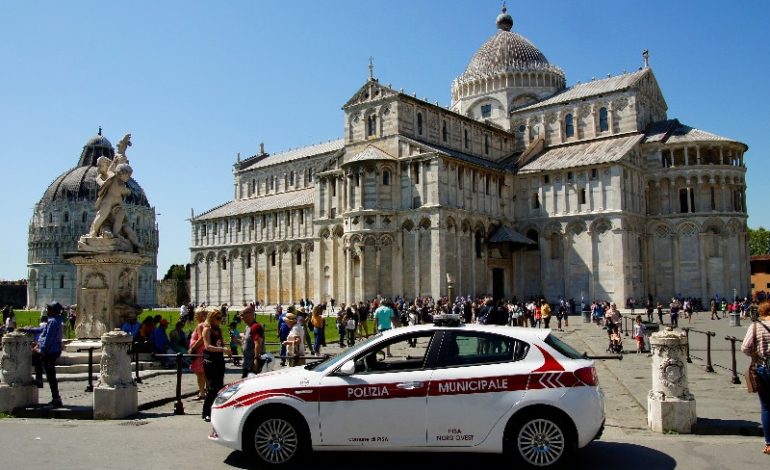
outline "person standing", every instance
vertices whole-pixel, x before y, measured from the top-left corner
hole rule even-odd
[[[221,311],[215,309],[207,313],[207,319],[203,328],[203,341],[204,345],[203,360],[204,371],[207,382],[207,393],[203,403],[202,418],[209,423],[210,419],[211,408],[218,392],[224,385],[224,376],[225,370],[224,353],[231,357],[230,349],[225,346],[221,329],[221,325],[224,315]]]
[[[542,306],[541,309],[541,317],[543,322],[544,328],[549,328],[551,316],[551,308],[549,303],[545,299],[541,299]]]
[[[264,352],[264,328],[255,318],[255,311],[254,307],[250,306],[241,311],[241,317],[246,327],[242,337],[243,360],[242,367],[242,378],[247,377],[249,373],[260,373],[263,365],[261,356]]]
[[[393,308],[393,304],[389,299],[385,299],[375,311],[373,316],[377,332],[380,333],[388,330],[397,326],[397,319]],[[388,345],[387,350],[387,357],[391,356],[390,348]]]
[[[5,321],[5,333],[9,333],[13,332],[16,328],[17,324],[15,314],[12,309],[9,315]]]
[[[201,400],[205,398],[206,390],[206,380],[202,356],[203,350],[203,330],[207,313],[205,307],[198,307],[195,311],[195,316],[197,324],[192,333],[190,339],[190,345],[188,353],[196,355],[191,362],[190,369],[196,376],[199,391],[197,399]]]
[[[320,355],[320,348],[325,345],[325,319],[322,314],[323,309],[321,305],[317,305],[313,307],[311,319],[314,337],[313,350],[313,354],[317,356]]]
[[[637,354],[640,354],[644,352],[645,341],[644,337],[646,333],[645,325],[642,323],[642,319],[640,315],[637,315],[635,321],[633,328],[633,335],[637,343]]]
[[[385,300],[374,312],[374,319],[377,331],[380,332],[386,331],[397,326],[397,320],[393,309],[392,304],[389,300]]]
[[[559,307],[558,305],[556,313],[557,323],[557,327],[559,331],[563,331],[562,328],[562,322],[565,317],[566,310],[565,306],[563,302],[560,302]]]
[[[715,320],[713,319],[719,320],[720,318],[718,314],[717,307],[717,303],[716,301],[713,297],[710,302],[710,304],[711,320]]]
[[[51,392],[52,398],[48,405],[55,408],[62,407],[62,402],[57,381],[55,365],[56,360],[60,357],[62,350],[63,327],[62,318],[64,310],[63,306],[59,302],[55,302],[46,306],[46,311],[47,321],[45,325],[34,328],[28,328],[20,330],[34,334],[39,333],[39,337],[35,349],[41,356],[41,360]]]
[[[680,307],[678,301],[673,301],[670,306],[670,316],[671,328],[678,328],[678,320]]]
[[[760,402],[761,420],[765,441],[764,454],[770,454],[770,303],[762,302],[758,308],[759,318],[749,327],[741,347],[742,352],[752,358],[752,362],[756,365],[756,369],[758,381],[758,394]]]
[[[367,338],[369,336],[368,325],[368,320],[370,312],[370,304],[361,302],[359,305],[358,313],[359,317],[358,332],[359,337]],[[374,309],[378,308],[379,303],[376,298],[371,304]]]
[[[179,321],[185,322],[187,319],[188,312],[187,305],[183,302],[181,306],[180,305]]]
[[[220,311],[222,315],[222,320],[226,325],[228,322],[228,305],[227,303],[223,303],[220,309]]]
[[[358,324],[358,319],[357,310],[355,304],[350,305],[352,306],[346,308],[345,313],[344,321],[347,340],[347,346],[350,347],[354,346],[355,342],[355,335]]]
[[[229,345],[231,354],[233,358],[233,366],[240,367],[240,360],[234,357],[238,355],[238,347],[242,340],[242,336],[237,326],[237,322],[234,320],[230,322],[229,327],[230,341]]]
[[[286,322],[286,318],[290,315],[294,318],[294,322],[296,322],[296,315],[291,312],[287,312],[286,314],[282,314],[277,318],[278,322],[278,329],[277,333],[281,344],[280,350],[281,362],[281,366],[286,366],[287,347],[286,342],[289,334],[294,324],[290,325]]]
[[[12,309],[9,305],[5,305],[5,306],[2,311],[2,321],[3,325],[4,325],[12,310]],[[45,314],[45,309],[41,314],[41,319]]]
[[[340,348],[344,348],[345,346],[346,329],[345,326],[345,319],[346,315],[345,310],[346,309],[340,308],[337,313],[336,318],[336,324],[339,337],[338,343]]]
[[[303,357],[305,353],[304,334],[304,326],[300,324],[301,320],[293,313],[286,313],[284,320],[285,324],[290,328],[290,330],[285,340],[281,342],[286,346],[286,355],[290,357],[289,362],[290,367],[296,366],[305,364]]]

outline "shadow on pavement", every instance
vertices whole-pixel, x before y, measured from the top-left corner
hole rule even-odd
[[[314,470],[359,470],[363,468],[375,470],[410,469],[441,468],[498,468],[506,462],[505,457],[497,455],[441,452],[437,453],[426,452],[418,453],[399,452],[395,453],[375,452],[316,452],[309,460]],[[585,448],[578,451],[571,462],[566,463],[569,469],[587,469],[608,468],[622,462],[621,467],[625,470],[674,470],[678,463],[668,455],[657,450],[635,444],[595,441]],[[245,454],[235,451],[228,455],[224,463],[235,468],[248,469],[257,468],[257,463],[247,461]],[[306,464],[296,468],[306,468]]]
[[[697,422],[693,431],[694,434],[705,435],[725,435],[748,436],[755,436],[760,437],[764,436],[760,422],[736,419],[732,420],[702,418],[698,418]]]

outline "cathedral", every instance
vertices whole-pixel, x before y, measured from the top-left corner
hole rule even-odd
[[[79,238],[88,232],[96,213],[95,204],[98,192],[96,163],[99,157],[115,158],[115,149],[99,128],[98,134],[85,143],[76,166],[58,176],[48,187],[35,207],[29,226],[28,249],[28,282],[27,307],[41,307],[54,301],[68,305],[76,303],[76,267],[64,258],[64,254],[77,251]],[[131,192],[125,199],[127,219],[143,246],[140,252],[152,261],[139,269],[137,302],[142,306],[156,306],[156,290],[158,239],[155,210],[150,204],[143,190],[133,178],[126,183]]]
[[[460,295],[491,295],[497,298],[544,296],[549,299],[610,300],[622,305],[627,298],[665,300],[677,295],[707,300],[715,295],[746,294],[749,290],[745,164],[746,144],[689,126],[667,115],[666,102],[645,53],[639,70],[567,87],[565,73],[526,38],[513,31],[513,18],[504,10],[497,18],[497,31],[474,54],[464,72],[451,83],[451,106],[444,108],[380,83],[372,74],[344,105],[344,138],[276,154],[261,152],[234,165],[234,199],[191,218],[192,300],[199,302],[240,304],[258,299],[268,304],[293,302],[303,298],[348,302],[382,297],[444,296],[450,281]]]

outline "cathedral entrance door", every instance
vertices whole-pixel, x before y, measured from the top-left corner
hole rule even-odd
[[[492,290],[493,298],[496,300],[503,298],[504,294],[504,270],[500,268],[492,268]]]

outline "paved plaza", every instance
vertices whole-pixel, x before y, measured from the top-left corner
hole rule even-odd
[[[603,437],[578,454],[579,460],[572,468],[605,468],[614,459],[621,461],[624,468],[672,468],[703,469],[736,467],[766,462],[767,457],[761,454],[758,398],[746,392],[745,384],[731,384],[729,341],[723,340],[727,334],[743,338],[747,326],[730,327],[727,320],[711,321],[706,313],[696,314],[690,326],[699,330],[715,332],[712,343],[713,374],[705,371],[705,335],[691,333],[691,353],[694,362],[688,365],[691,391],[697,400],[698,427],[696,435],[662,435],[647,431],[646,418],[647,395],[651,385],[651,359],[645,354],[636,355],[633,338],[623,336],[625,352],[622,360],[597,360],[600,384],[606,395],[607,427]],[[233,452],[205,441],[210,426],[199,418],[202,403],[191,398],[196,389],[194,375],[183,374],[184,416],[173,415],[176,374],[170,371],[148,373],[139,387],[139,404],[142,411],[133,419],[104,422],[77,420],[5,419],[0,422],[0,441],[11,439],[20,444],[26,465],[42,466],[53,457],[37,457],[35,451],[40,448],[41,441],[56,441],[56,448],[74,457],[65,459],[59,468],[79,468],[89,465],[98,467],[104,463],[91,450],[101,445],[108,446],[115,457],[113,468],[134,468],[135,454],[141,441],[143,455],[153,455],[151,469],[187,463],[208,468],[248,468],[249,464],[240,452]],[[367,468],[387,468],[395,463],[416,468],[435,463],[432,456],[416,455],[405,461],[402,454],[358,454],[354,457],[333,453],[326,454],[319,468],[361,468],[362,460]],[[570,326],[557,334],[577,349],[593,355],[606,355],[607,333],[596,325],[583,323],[579,317],[571,317]],[[62,396],[66,405],[87,406],[91,405],[91,394],[84,391],[85,381],[62,382]],[[457,456],[462,461],[475,465],[481,460],[493,465],[494,457]],[[227,371],[226,382],[239,379],[239,371],[234,368]],[[742,372],[748,361],[738,350],[738,370]],[[435,456],[449,465],[456,466],[455,457]],[[50,397],[47,387],[41,390],[40,400],[45,403]],[[334,354],[340,349],[332,343],[324,352]],[[77,433],[60,432],[67,428],[77,428]],[[114,445],[118,438],[129,445]],[[89,445],[83,447],[81,439],[88,439]]]

